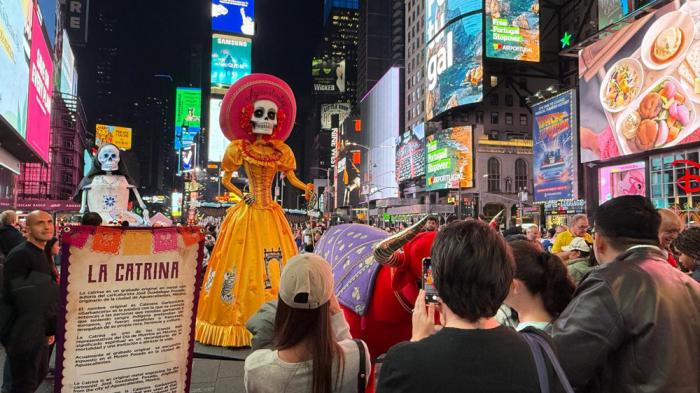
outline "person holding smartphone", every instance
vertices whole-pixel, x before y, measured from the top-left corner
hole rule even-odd
[[[411,341],[397,344],[388,351],[379,376],[378,392],[461,392],[468,391],[491,392],[540,392],[537,370],[528,344],[513,329],[500,325],[494,317],[508,294],[515,271],[513,254],[503,238],[487,224],[476,220],[454,222],[446,226],[437,234],[431,253],[431,266],[435,288],[439,296],[438,303],[426,302],[426,290],[420,290],[413,312],[413,327]],[[442,328],[435,327],[435,318],[439,311]],[[551,387],[557,387],[558,383],[551,378]]]

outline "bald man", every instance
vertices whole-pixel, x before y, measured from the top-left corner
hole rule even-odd
[[[681,219],[673,210],[665,208],[659,209],[657,210],[661,217],[661,224],[659,228],[659,237],[660,247],[668,253],[668,263],[677,268],[678,268],[678,264],[671,250],[671,244],[679,235],[684,230],[684,225]]]
[[[0,337],[5,345],[11,373],[10,393],[27,393],[36,391],[46,376],[48,369],[48,345],[52,343],[55,332],[58,291],[53,266],[44,252],[45,245],[54,235],[54,223],[51,215],[43,211],[34,211],[28,215],[26,220],[27,240],[16,247],[7,255],[3,280],[3,300],[12,307],[15,315],[14,321],[4,337]]]

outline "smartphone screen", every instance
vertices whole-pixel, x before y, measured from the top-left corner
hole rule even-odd
[[[425,303],[438,303],[438,293],[436,288],[434,284],[433,274],[431,262],[431,258],[427,257],[422,260],[422,287],[425,292]]]

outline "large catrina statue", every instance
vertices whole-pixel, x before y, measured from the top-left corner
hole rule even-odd
[[[313,195],[313,184],[305,184],[295,176],[296,161],[292,150],[284,142],[291,133],[296,115],[296,104],[292,90],[285,82],[273,76],[264,74],[252,74],[241,79],[230,88],[223,101],[220,114],[221,129],[230,141],[222,160],[224,175],[222,183],[229,191],[241,197],[243,201],[229,209],[221,227],[221,231],[210,257],[199,302],[196,325],[196,339],[201,343],[220,346],[249,346],[251,337],[245,326],[246,321],[264,302],[277,299],[280,273],[287,260],[298,253],[290,227],[282,209],[271,197],[272,180],[278,172],[282,172],[293,186],[304,191],[308,201]],[[250,193],[244,193],[231,183],[232,173],[244,166],[249,182]]]

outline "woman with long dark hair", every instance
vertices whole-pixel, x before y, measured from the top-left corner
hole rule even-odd
[[[568,274],[565,266],[559,257],[554,254],[543,252],[540,247],[528,241],[515,241],[510,243],[516,263],[515,275],[508,295],[505,300],[506,304],[518,312],[519,323],[516,329],[521,330],[529,325],[542,330],[549,330],[552,322],[566,307],[572,298],[575,286]]]
[[[370,368],[369,351],[362,341],[352,341],[347,323],[333,292],[333,276],[329,263],[316,254],[306,253],[290,258],[282,273],[279,288],[279,297],[274,325],[274,349],[262,349],[254,352],[245,360],[245,386],[248,393],[270,392],[305,393],[357,392],[360,387],[358,376],[361,358],[365,359],[364,369],[368,377]],[[366,384],[367,377],[362,382]]]

